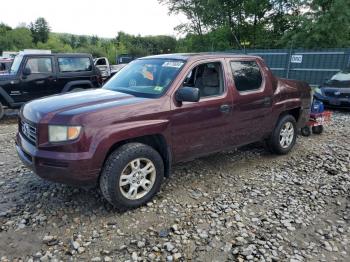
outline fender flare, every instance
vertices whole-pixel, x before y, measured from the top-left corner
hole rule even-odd
[[[64,93],[70,91],[73,86],[82,85],[88,85],[92,88],[95,88],[92,83],[91,81],[87,80],[80,80],[76,81],[72,81],[67,83],[64,87],[62,91],[62,93]]]
[[[104,162],[113,146],[123,142],[132,140],[140,138],[144,136],[162,135],[165,140],[166,144],[166,148],[163,148],[166,150],[167,158],[163,160],[165,160],[165,177],[169,177],[171,173],[172,157],[171,142],[166,138],[170,138],[168,132],[169,132],[168,128],[169,120],[150,120],[146,121],[138,121],[110,126],[102,130],[102,133],[95,134],[95,138],[92,143],[90,148],[93,152],[93,154],[96,152],[103,152],[96,158],[93,160],[95,161],[94,166],[98,166],[102,168]]]
[[[1,101],[2,99],[10,106],[11,106],[15,103],[14,101],[2,87],[0,87],[0,95],[2,98],[1,100],[0,98],[0,102],[3,102]]]

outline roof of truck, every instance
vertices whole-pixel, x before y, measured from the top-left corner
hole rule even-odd
[[[230,57],[251,58],[259,58],[256,56],[254,56],[242,54],[233,53],[219,52],[209,52],[207,53],[182,53],[166,54],[149,56],[141,58],[142,59],[154,59],[158,58],[163,59],[187,60],[193,59],[204,58],[215,58]]]
[[[14,60],[12,58],[8,58],[0,57],[0,62],[11,62]]]
[[[69,57],[92,57],[92,55],[87,53],[54,53],[48,54],[28,53],[29,54],[25,53],[24,52],[23,56],[52,56]]]

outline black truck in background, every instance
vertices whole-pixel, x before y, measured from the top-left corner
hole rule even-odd
[[[15,109],[20,107],[23,104],[31,100],[55,94],[79,91],[85,89],[96,88],[101,86],[101,73],[95,66],[91,54],[18,54],[15,58],[9,71],[4,74],[0,74],[0,120],[4,115],[5,108]]]

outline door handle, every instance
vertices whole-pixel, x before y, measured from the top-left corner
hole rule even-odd
[[[48,79],[49,81],[53,81],[56,82],[56,78],[53,76],[49,76]]]
[[[220,107],[220,111],[223,113],[229,113],[231,110],[231,106],[227,104],[222,105]]]

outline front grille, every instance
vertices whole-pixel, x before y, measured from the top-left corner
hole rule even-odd
[[[37,128],[31,124],[22,120],[21,123],[20,128],[21,132],[31,143],[36,144],[37,140]]]
[[[334,91],[327,91],[326,90],[325,95],[329,97],[344,98],[350,98],[350,93],[341,93],[336,95]]]

